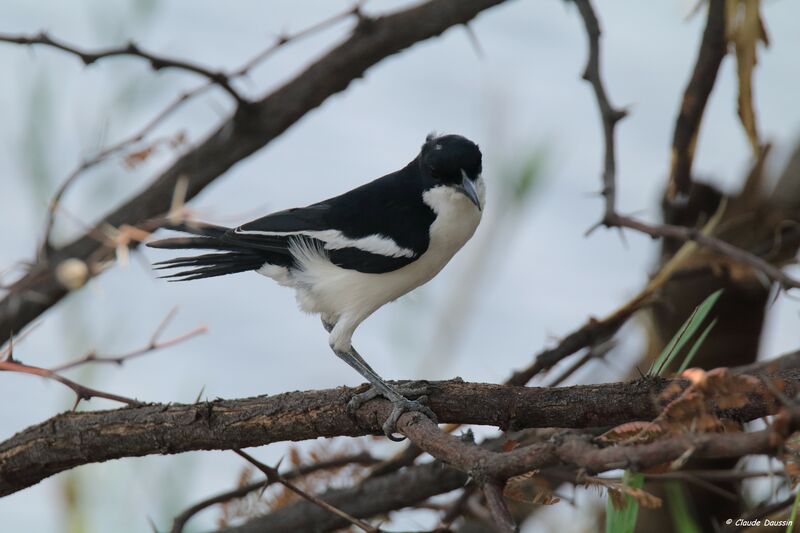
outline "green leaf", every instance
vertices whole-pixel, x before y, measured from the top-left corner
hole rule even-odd
[[[670,341],[658,357],[651,367],[648,373],[650,375],[661,375],[671,364],[674,359],[684,346],[689,342],[700,327],[722,293],[723,289],[719,289],[704,300],[693,312],[687,320],[681,327],[678,332]]]
[[[792,508],[788,525],[787,526],[786,533],[792,533],[793,529],[793,526],[796,522],[798,511],[798,507],[800,500],[800,491],[798,491],[795,496],[794,502]]]
[[[701,529],[697,525],[690,512],[687,504],[686,495],[680,482],[671,481],[664,485],[670,513],[675,531],[679,531],[682,533],[701,533]]]
[[[606,520],[606,533],[630,533],[634,530],[637,519],[639,507],[639,502],[626,494],[625,499],[626,505],[621,509],[617,509],[613,506],[610,496],[607,501]],[[638,473],[634,474],[626,470],[623,477],[623,484],[630,487],[637,488],[641,488],[644,483],[644,475]]]
[[[694,343],[677,372],[679,374],[683,372],[689,366],[710,332],[717,323],[716,317],[705,329]]]

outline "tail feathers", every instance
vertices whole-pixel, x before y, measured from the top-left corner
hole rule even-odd
[[[159,262],[154,265],[157,270],[172,269],[181,269],[180,271],[159,277],[167,278],[171,281],[186,281],[230,274],[259,269],[268,259],[264,252],[243,246],[226,242],[220,239],[229,229],[220,226],[193,224],[181,224],[166,228],[193,234],[199,236],[170,238],[147,243],[148,247],[163,249],[196,249],[217,250],[222,252],[175,258]]]
[[[218,239],[209,237],[179,237],[164,239],[147,243],[148,247],[160,249],[201,249],[224,250],[237,251],[242,250],[242,247],[237,245],[223,242]]]
[[[201,236],[218,238],[228,232],[230,228],[211,224],[192,221],[180,224],[166,225],[162,226],[162,228]]]
[[[180,271],[160,277],[169,279],[171,281],[186,281],[259,269],[266,262],[266,258],[262,254],[255,252],[242,252],[213,253],[196,256],[181,257],[154,264],[157,270],[172,269],[181,269]]]

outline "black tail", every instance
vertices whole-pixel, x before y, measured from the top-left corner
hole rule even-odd
[[[166,249],[193,249],[216,250],[223,252],[176,258],[155,263],[154,267],[159,270],[177,268],[184,269],[176,273],[160,276],[171,281],[186,281],[224,275],[259,269],[268,259],[268,254],[263,251],[224,241],[222,237],[229,229],[224,227],[211,225],[182,224],[166,228],[196,235],[191,237],[170,238],[147,243],[147,247]]]

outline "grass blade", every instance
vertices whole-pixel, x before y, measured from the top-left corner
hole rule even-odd
[[[651,375],[660,375],[669,367],[676,356],[691,339],[703,323],[716,302],[722,294],[722,289],[719,289],[707,297],[693,312],[677,333],[670,341],[658,357],[651,367],[648,373]]]
[[[682,486],[679,482],[672,481],[665,484],[664,487],[666,494],[671,518],[676,531],[683,533],[701,533],[701,529],[697,525],[690,512],[685,493]]]
[[[694,343],[677,372],[679,374],[683,372],[689,366],[710,332],[717,323],[716,317],[705,329]]]
[[[800,500],[800,489],[796,494],[792,508],[788,525],[785,533],[792,533],[793,529],[793,526],[796,522],[798,511],[798,507]]]
[[[639,503],[629,495],[624,496],[626,504],[622,509],[616,509],[613,505],[610,496],[607,501],[606,520],[606,533],[633,533],[637,519],[639,507]],[[626,470],[623,477],[623,484],[630,487],[637,488],[641,488],[644,483],[644,475],[631,473],[630,471]]]

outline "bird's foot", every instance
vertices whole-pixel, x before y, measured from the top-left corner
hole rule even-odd
[[[415,400],[410,400],[404,397],[392,401],[393,409],[389,416],[382,426],[384,433],[388,439],[396,442],[400,442],[404,440],[405,436],[395,437],[396,427],[397,422],[402,414],[406,412],[419,412],[427,416],[436,424],[437,418],[430,408],[425,405],[427,401],[427,396],[421,396]]]
[[[436,422],[437,418],[431,409],[426,405],[428,398],[425,394],[430,391],[430,385],[425,382],[412,382],[391,390],[391,395],[373,386],[365,392],[354,395],[348,403],[348,409],[352,415],[365,403],[375,398],[382,397],[392,402],[392,411],[382,426],[385,436],[393,441],[400,442],[406,437],[395,437],[396,425],[401,415],[407,412],[419,412],[429,417],[432,421]],[[417,399],[408,399],[409,396]]]

